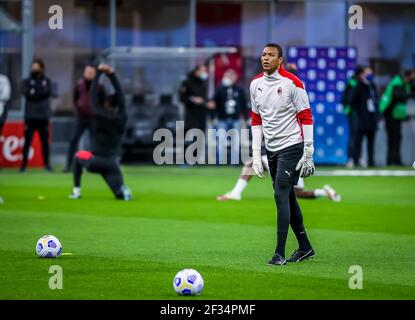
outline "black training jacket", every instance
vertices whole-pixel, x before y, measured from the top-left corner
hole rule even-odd
[[[23,81],[23,94],[25,98],[25,120],[48,120],[51,115],[50,103],[51,91],[51,83],[50,79],[41,74],[37,75],[38,76],[32,75]]]
[[[114,74],[109,74],[108,76],[115,91],[117,102],[117,108],[114,110],[108,110],[104,108],[102,99],[99,99],[98,88],[99,79],[103,72],[98,72],[92,83],[91,92],[93,108],[92,129],[92,154],[107,157],[115,157],[120,155],[122,141],[126,126],[127,120],[127,115],[125,107],[125,103],[123,93],[117,78]]]

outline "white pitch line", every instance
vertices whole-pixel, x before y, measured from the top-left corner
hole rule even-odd
[[[332,170],[328,171],[324,170],[318,171],[318,167],[317,170],[315,174],[317,176],[415,176],[415,170]]]

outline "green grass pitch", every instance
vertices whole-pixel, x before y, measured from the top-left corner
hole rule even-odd
[[[123,167],[126,182],[134,192],[133,202],[115,201],[100,176],[85,174],[83,180],[83,200],[67,200],[73,178],[68,174],[47,174],[34,170],[24,175],[7,169],[0,172],[0,195],[6,200],[0,207],[0,299],[181,299],[174,292],[172,285],[174,274],[184,268],[195,268],[204,276],[205,286],[202,296],[189,299],[415,299],[415,177],[314,177],[306,179],[306,188],[320,187],[327,183],[335,187],[343,197],[342,203],[333,203],[325,199],[300,201],[308,233],[316,252],[316,257],[310,261],[278,267],[266,266],[274,251],[276,232],[276,213],[270,179],[253,179],[240,202],[219,203],[214,199],[217,195],[232,188],[240,168],[201,167],[184,169],[176,167]],[[39,259],[35,253],[36,240],[46,234],[53,234],[61,240],[64,253],[72,253],[55,259]],[[50,265],[60,265],[63,271],[63,290],[51,290],[48,286]],[[363,268],[363,290],[349,289],[349,268],[354,264]],[[291,231],[287,244],[287,256],[295,249],[295,239]]]

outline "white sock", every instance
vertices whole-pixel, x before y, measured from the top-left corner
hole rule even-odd
[[[81,188],[79,187],[74,187],[73,190],[73,194],[78,195],[80,195],[81,191]]]
[[[243,191],[249,182],[244,179],[240,178],[239,177],[236,184],[231,192],[232,194],[236,196],[240,196]]]
[[[317,198],[322,197],[326,197],[327,195],[326,191],[323,189],[315,189],[314,192],[314,196]]]

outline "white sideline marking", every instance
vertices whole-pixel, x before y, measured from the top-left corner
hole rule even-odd
[[[328,171],[322,170],[323,171],[318,171],[318,167],[317,166],[316,176],[415,176],[415,170],[332,170]]]

